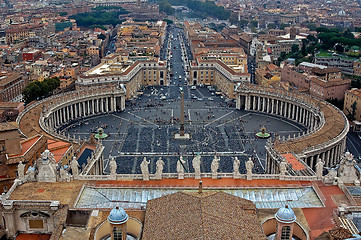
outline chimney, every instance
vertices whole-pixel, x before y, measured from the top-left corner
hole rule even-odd
[[[199,181],[199,186],[198,193],[202,193],[202,181]]]

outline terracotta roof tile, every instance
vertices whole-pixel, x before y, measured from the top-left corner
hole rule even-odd
[[[266,238],[264,235],[257,216],[255,212],[255,205],[250,201],[222,192],[218,192],[208,193],[210,192],[196,193],[179,192],[148,201],[142,240],[153,239],[163,240],[174,239],[240,239],[240,235],[244,239],[256,239],[261,240]]]

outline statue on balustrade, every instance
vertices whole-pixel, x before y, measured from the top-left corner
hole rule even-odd
[[[192,165],[195,171],[195,179],[200,179],[201,177],[201,172],[200,168],[201,162],[201,157],[199,153],[197,153],[196,157],[193,158]]]
[[[114,176],[115,174],[116,176],[117,165],[114,157],[112,155],[110,158],[110,164],[109,162],[110,170],[110,175]]]
[[[321,179],[323,175],[323,171],[324,163],[321,158],[319,158],[317,164],[315,165],[316,169],[316,173],[317,179],[321,180]]]
[[[77,160],[75,156],[74,156],[70,164],[71,165],[72,173],[73,176],[78,176],[79,174],[79,165]]]
[[[148,161],[147,162],[146,157],[144,157],[142,163],[140,165],[141,170],[142,174],[143,180],[149,180],[149,171],[148,166],[150,163],[150,161]]]
[[[239,157],[235,157],[234,159],[233,166],[233,176],[235,179],[240,178],[240,171],[239,173],[240,162],[238,158]]]
[[[184,167],[185,161],[183,160],[183,156],[180,156],[179,160],[177,162],[177,167],[178,179],[184,179]]]
[[[162,179],[162,174],[165,162],[164,164],[164,162],[160,156],[156,163],[156,168],[155,179],[160,180]]]
[[[247,180],[252,180],[252,171],[254,167],[254,164],[251,158],[249,158],[249,159],[246,163],[247,176]]]
[[[217,170],[218,172],[220,158],[216,155],[215,155],[213,160],[211,164],[211,166],[212,178],[215,179],[217,178]]]
[[[24,179],[25,181],[25,174],[24,176],[25,172],[25,166],[22,162],[21,160],[18,165],[17,171],[18,173],[18,179],[23,181]]]

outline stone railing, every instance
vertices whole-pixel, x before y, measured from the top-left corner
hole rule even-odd
[[[280,174],[252,174],[252,179],[272,179],[276,180],[299,181],[316,181],[318,177],[314,176],[296,176],[286,175],[280,178]],[[111,175],[79,175],[74,177],[74,179],[79,180],[114,180]],[[128,179],[137,180],[142,180],[143,178],[142,174],[116,174],[116,180],[130,180]],[[162,173],[162,179],[178,179],[178,173]],[[217,173],[217,179],[234,178],[233,173]],[[190,179],[195,178],[195,173],[184,173],[184,179]],[[201,178],[208,178],[206,179],[212,178],[212,173],[201,173]],[[241,174],[235,179],[247,179],[247,174]],[[155,174],[149,174],[150,180],[156,180]]]

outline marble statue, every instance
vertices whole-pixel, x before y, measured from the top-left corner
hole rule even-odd
[[[217,170],[218,172],[220,158],[215,155],[213,160],[211,164],[212,179],[216,179],[217,177]]]
[[[149,180],[149,171],[148,166],[150,163],[150,161],[148,161],[147,162],[146,157],[144,157],[142,163],[140,165],[141,170],[142,174],[143,180]]]
[[[31,166],[27,169],[26,174],[26,178],[28,182],[32,182],[36,181],[35,168],[36,167],[31,167]]]
[[[354,156],[351,153],[347,152],[346,152],[344,156],[341,158],[341,162],[340,162],[337,174],[339,181],[341,181],[344,183],[353,183],[357,180],[359,179],[359,175],[358,171],[355,167],[356,164],[357,166],[357,162],[354,160]]]
[[[70,181],[70,177],[68,173],[64,168],[60,168],[60,180],[64,182],[68,182]]]
[[[156,163],[156,168],[155,179],[160,180],[162,179],[162,174],[165,162],[164,164],[164,162],[160,156]]]
[[[55,163],[55,159],[53,154],[47,149],[41,154],[41,159],[44,161],[49,161],[49,162],[54,164]]]
[[[285,176],[284,175],[286,174],[287,170],[286,165],[288,164],[284,161],[281,161],[279,165],[280,176],[281,175]]]
[[[199,153],[197,153],[197,156],[193,158],[192,165],[195,171],[195,179],[201,179],[201,172],[200,167],[201,161],[201,157]]]
[[[251,159],[250,157],[249,159],[246,163],[247,179],[248,180],[252,180],[252,171],[254,167],[254,164],[252,160]]]
[[[23,181],[24,179],[25,181],[25,174],[24,176],[25,172],[25,165],[21,162],[23,161],[20,161],[17,168],[18,174],[18,179]]]
[[[72,173],[73,176],[78,176],[79,174],[79,165],[77,160],[75,156],[74,156],[70,164],[71,165]]]
[[[240,171],[239,173],[240,162],[238,158],[239,157],[235,157],[234,159],[233,166],[233,175],[234,179],[240,178]]]
[[[323,171],[324,163],[321,158],[319,158],[317,164],[315,165],[316,169],[316,173],[317,179],[321,180],[321,179],[323,175]]]
[[[180,156],[179,160],[177,162],[177,167],[178,179],[184,179],[184,167],[185,161],[183,160],[183,156]]]
[[[37,162],[37,166],[38,170],[37,177],[38,182],[56,182],[58,174],[54,156],[47,148],[41,155],[41,157]]]
[[[115,160],[113,156],[112,157],[111,155],[109,164],[110,170],[110,175],[114,176],[115,174],[116,176],[117,165]]]

